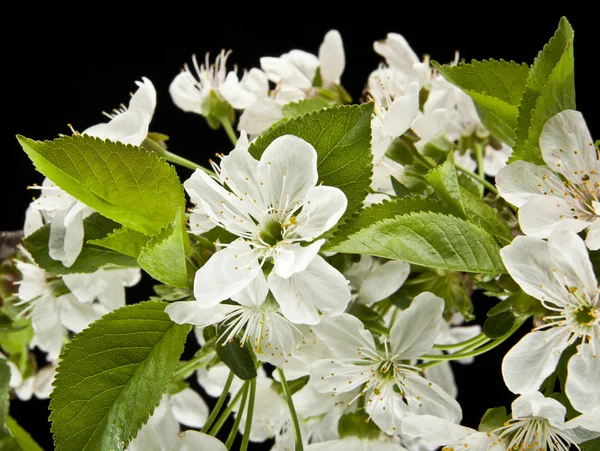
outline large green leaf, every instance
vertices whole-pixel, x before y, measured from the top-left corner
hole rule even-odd
[[[178,210],[186,205],[182,187],[174,168],[154,153],[141,148],[86,136],[75,135],[44,142],[36,141],[21,136],[17,137],[22,147],[39,170],[64,190],[108,218],[112,219],[127,227],[149,235],[154,235],[174,220]]]
[[[542,127],[549,118],[561,111],[567,109],[575,109],[574,67],[573,46],[574,32],[567,19],[563,17],[555,34],[538,55],[531,68],[525,92],[519,108],[516,132],[516,144],[510,161],[524,160],[540,164],[544,164],[539,148],[539,137]]]
[[[142,250],[150,239],[147,235],[125,227],[117,229],[105,236],[105,238],[89,240],[88,243],[118,252],[134,258],[137,260]]]
[[[335,107],[321,110],[279,123],[261,135],[249,148],[250,153],[258,159],[270,143],[279,136],[290,134],[298,136],[313,145],[317,152],[319,181],[324,184],[340,188],[348,199],[347,216],[360,209],[368,193],[372,174],[371,132],[370,121],[374,104],[369,104]]]
[[[121,308],[104,316],[74,338],[63,350],[58,368],[50,403],[52,427],[56,450],[124,450],[159,403],[178,364],[189,328],[173,323],[164,311],[166,303],[150,301]]]
[[[497,274],[506,272],[500,258],[498,245],[492,236],[483,229],[469,222],[454,216],[425,211],[416,211],[411,213],[382,220],[349,236],[344,242],[326,248],[330,251],[372,255],[399,260],[432,268],[469,272]]]
[[[48,247],[50,228],[50,224],[43,226],[25,239],[25,246],[33,257],[37,265],[45,270],[56,274],[91,273],[103,267],[138,267],[137,261],[132,257],[97,246],[86,241],[101,240],[110,234],[114,229],[119,227],[118,223],[104,217],[97,212],[84,219],[84,244],[81,252],[71,267],[65,267],[61,262],[50,257]]]
[[[325,108],[329,107],[331,105],[325,99],[318,97],[312,97],[314,98],[303,99],[297,102],[293,102],[288,104],[283,107],[282,112],[285,118],[293,118]]]
[[[438,195],[448,206],[453,215],[463,218],[466,217],[461,195],[461,188],[459,184],[453,160],[453,152],[449,152],[446,162],[429,171],[424,178],[433,188]]]
[[[433,61],[434,67],[450,82],[462,89],[474,99],[482,121],[491,132],[500,139],[510,145],[514,144],[515,138],[514,129],[517,123],[518,107],[526,87],[529,70],[528,65],[511,62],[491,60],[477,61],[473,60],[470,64],[464,63],[455,66],[443,65]]]
[[[153,238],[142,250],[138,259],[140,266],[154,278],[166,284],[180,288],[188,288],[190,283],[187,258],[190,254],[190,243],[188,234],[185,228],[185,217],[182,209],[177,216],[175,223],[167,228],[160,234]]]

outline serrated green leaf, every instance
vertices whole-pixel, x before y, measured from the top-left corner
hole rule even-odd
[[[217,342],[216,347],[216,352],[222,362],[226,364],[237,377],[243,380],[249,380],[254,379],[257,375],[254,358],[248,346],[240,344],[239,338],[235,338],[235,339],[224,344],[220,342]]]
[[[574,63],[573,54],[573,29],[565,17],[560,20],[559,26],[554,35],[538,55],[531,68],[526,88],[519,109],[516,131],[516,145],[509,161],[524,160],[539,164],[544,164],[539,148],[538,140],[542,127],[550,117],[565,109],[575,109]]]
[[[407,262],[433,268],[458,271],[496,274],[506,272],[499,255],[499,248],[493,237],[480,227],[456,217],[437,213],[421,211],[381,220],[351,235],[343,242],[327,248],[328,251],[373,255]]]
[[[251,155],[258,159],[270,143],[279,136],[290,134],[300,137],[313,145],[317,152],[319,181],[326,185],[337,187],[343,191],[348,200],[348,205],[342,221],[361,208],[369,190],[372,174],[371,131],[370,125],[373,103],[358,105],[342,106],[325,109],[279,123],[262,134],[249,148]]]
[[[137,261],[132,257],[100,247],[86,241],[91,240],[101,240],[120,225],[96,212],[83,220],[84,230],[84,242],[81,252],[71,267],[65,267],[61,262],[50,257],[48,246],[50,230],[50,224],[45,225],[26,238],[24,243],[26,248],[30,253],[38,266],[49,272],[59,275],[77,273],[90,273],[104,267],[138,267]]]
[[[64,348],[58,368],[50,403],[52,430],[57,451],[74,450],[80,451],[99,450],[124,450],[159,403],[178,364],[190,326],[174,324],[163,310],[167,304],[160,302],[145,302],[121,308],[106,315],[79,334]]]
[[[447,214],[451,211],[445,206],[439,202],[432,199],[415,196],[406,196],[401,198],[374,204],[361,210],[342,225],[338,229],[332,238],[324,245],[323,249],[327,250],[344,241],[350,236],[379,222],[399,215],[403,215],[421,211],[435,212],[440,213]]]
[[[502,406],[502,407],[491,408],[486,410],[479,424],[478,431],[483,432],[491,432],[499,428],[504,426],[505,422],[512,418],[506,413],[506,408]]]
[[[456,66],[442,65],[436,62],[432,63],[437,70],[449,81],[463,90],[472,97],[476,104],[478,112],[483,123],[495,136],[510,145],[514,145],[518,111],[518,107],[526,87],[529,70],[526,64],[518,64],[512,61],[511,62],[491,60],[477,61],[473,60],[470,64],[462,63]]]
[[[500,312],[492,316],[488,316],[484,323],[483,330],[486,336],[493,339],[501,337],[507,333],[515,323],[515,317],[511,310],[505,310],[507,311]]]
[[[303,99],[297,102],[293,102],[288,104],[283,107],[282,112],[285,118],[292,118],[297,117],[316,111],[329,107],[330,103],[325,100],[325,99],[317,97]]]
[[[102,247],[134,258],[137,260],[142,250],[151,238],[145,234],[123,227],[118,229],[117,229],[105,236],[105,238],[88,240],[87,243]]]
[[[185,207],[185,199],[182,186],[174,168],[153,153],[141,148],[86,136],[76,135],[43,142],[31,140],[22,136],[16,136],[20,144],[39,170],[65,191],[105,216],[127,227],[152,236],[173,221],[178,210]]]
[[[460,186],[461,199],[466,213],[466,219],[482,228],[492,235],[498,238],[505,245],[509,244],[513,238],[511,230],[502,219],[498,216],[497,212],[477,196],[473,195],[470,191]]]
[[[32,439],[28,432],[23,429],[12,417],[8,416],[6,423],[7,429],[7,435],[4,439],[0,439],[0,451],[43,451],[41,447]]]
[[[140,266],[154,278],[168,285],[180,288],[188,288],[190,285],[190,275],[189,275],[187,258],[190,254],[190,243],[188,234],[185,228],[185,219],[182,208],[176,218],[175,223],[167,228],[161,233],[153,238],[148,243],[142,250],[138,259]]]
[[[461,188],[458,182],[456,171],[453,161],[453,153],[449,152],[446,162],[429,171],[424,179],[432,186],[436,193],[449,208],[452,214],[463,219],[466,217],[465,210],[462,201],[461,192]]]

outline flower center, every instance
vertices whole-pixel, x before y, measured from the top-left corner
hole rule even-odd
[[[516,451],[568,451],[573,443],[569,437],[559,429],[551,425],[547,419],[538,417],[528,417],[509,420],[504,427],[498,429],[492,432],[498,435],[503,439],[509,439],[506,449]]]
[[[272,246],[274,246],[283,239],[283,227],[281,223],[277,221],[269,220],[264,226],[260,234],[263,241]]]
[[[590,306],[586,305],[582,305],[577,309],[573,311],[573,316],[574,320],[582,326],[592,326],[597,318],[598,313],[595,309]]]

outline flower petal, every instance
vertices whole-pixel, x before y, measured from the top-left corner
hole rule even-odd
[[[39,370],[33,379],[34,379],[33,392],[38,399],[48,399],[54,388],[52,384],[54,380],[56,373],[56,364],[48,364]]]
[[[107,139],[114,142],[119,142],[136,146],[140,146],[143,141],[147,136],[151,119],[151,115],[145,111],[139,110],[128,110],[113,117],[110,122],[95,125],[84,130],[83,134],[105,140]]]
[[[397,291],[405,281],[410,272],[410,265],[404,262],[392,260],[377,266],[369,273],[360,286],[358,296],[358,302],[368,304],[382,300],[388,297]]]
[[[429,414],[455,422],[459,423],[462,417],[462,411],[460,406],[456,400],[439,386],[432,382],[414,373],[410,372],[405,375],[401,380],[404,384],[402,388],[405,392],[405,397],[412,412],[416,414]]]
[[[392,383],[386,383],[383,387],[379,387],[378,392],[373,391],[367,402],[365,410],[366,412],[380,429],[386,433],[392,435],[398,433],[403,418],[409,411],[400,394],[395,392]]]
[[[62,280],[79,302],[90,303],[101,293],[108,288],[107,280],[102,275],[100,270],[99,273],[73,274],[67,274],[63,275]],[[124,304],[124,292],[123,294],[123,306]]]
[[[197,80],[187,71],[182,71],[174,78],[169,87],[169,92],[175,105],[186,112],[191,112],[202,115],[201,105],[203,101],[203,97],[201,91],[196,88]]]
[[[587,247],[591,250],[596,250],[600,249],[600,218],[596,218],[587,229],[587,235],[585,240]]]
[[[187,388],[171,396],[169,400],[173,414],[179,423],[183,424],[190,427],[201,428],[205,423],[209,414],[209,410],[207,404],[197,392],[191,388]]]
[[[238,205],[245,207],[244,210],[255,216],[261,215],[266,209],[266,205],[260,183],[256,176],[258,161],[251,156],[247,149],[241,148],[236,148],[222,159],[221,168],[222,172],[220,175],[230,189],[239,197],[248,197],[252,202],[243,202]],[[260,220],[260,217],[255,218]]]
[[[313,240],[336,225],[346,210],[347,204],[347,199],[344,193],[340,189],[329,186],[317,186],[309,188],[300,213],[296,218],[296,222],[298,226],[297,233],[308,241]]]
[[[421,149],[429,142],[442,135],[448,126],[449,116],[448,110],[441,108],[430,111],[426,111],[424,114],[419,113],[412,123],[411,128],[421,139],[415,144],[417,149]]]
[[[398,312],[397,319],[390,332],[390,340],[393,354],[400,354],[401,360],[417,358],[424,354],[431,349],[438,334],[443,320],[442,315],[444,307],[444,301],[433,293],[425,292],[414,298],[409,308],[403,311]]]
[[[561,180],[552,172],[544,167],[520,160],[510,164],[499,170],[496,176],[496,182],[500,195],[510,203],[520,208],[528,201],[534,198],[542,196],[546,193],[552,194],[554,192],[561,193],[556,189],[563,186]]]
[[[456,424],[448,420],[431,415],[408,415],[403,418],[402,429],[402,433],[414,438],[419,437],[432,446],[439,446],[450,445],[477,432],[470,428]]]
[[[578,232],[586,228],[589,224],[584,217],[573,213],[571,209],[573,205],[565,199],[554,196],[545,196],[531,199],[519,209],[518,217],[521,228],[525,234],[541,238],[545,238],[549,237],[553,230],[560,227],[563,230],[569,230],[574,232]]]
[[[275,139],[264,152],[257,167],[258,180],[265,183],[269,194],[264,197],[270,205],[285,211],[294,207],[296,202],[302,203],[305,199],[310,188],[314,187],[318,180],[317,167],[317,153],[312,145],[300,138],[292,135],[285,135]]]
[[[340,79],[345,67],[345,57],[342,39],[340,33],[336,30],[330,30],[325,36],[322,44],[319,49],[320,74],[323,81],[323,86],[326,87],[333,84],[339,84]]]
[[[565,391],[571,403],[576,410],[583,413],[588,413],[600,406],[600,356],[594,353],[594,345],[587,343],[578,346],[578,352],[569,359],[568,366],[568,375],[566,383]],[[600,350],[600,338],[596,338],[596,351]]]
[[[551,169],[564,175],[570,181],[576,184],[581,184],[581,177],[585,174],[594,176],[598,171],[598,157],[590,133],[581,113],[573,110],[564,110],[549,119],[543,127],[539,141],[543,159]]]
[[[505,356],[502,363],[502,372],[505,383],[510,391],[521,394],[536,391],[547,376],[551,374],[555,369],[561,354],[567,344],[567,332],[560,333],[554,328],[550,330],[531,332],[521,339]]]
[[[146,77],[142,77],[142,81],[137,81],[135,82],[138,88],[131,98],[129,104],[129,110],[141,110],[148,114],[150,118],[153,116],[156,106],[157,100],[156,101],[157,96],[155,88],[152,82]]]
[[[376,53],[377,53],[385,58],[388,65],[402,72],[407,74],[411,72],[414,64],[420,62],[419,59],[406,40],[402,35],[395,33],[389,33],[384,41],[376,41],[373,46]]]
[[[282,106],[270,98],[263,98],[246,108],[240,117],[238,125],[238,130],[244,130],[249,134],[255,136],[259,135],[265,130],[280,120],[284,118],[282,111]]]
[[[203,307],[211,307],[231,297],[238,293],[251,283],[261,270],[256,254],[244,240],[236,240],[214,254],[196,273],[194,283],[194,296]]]
[[[260,60],[261,68],[273,82],[278,83],[281,81],[288,83],[300,89],[310,89],[312,86],[312,80],[309,80],[296,66],[282,58],[268,57],[262,57]]]
[[[301,50],[295,49],[282,55],[280,58],[290,63],[302,72],[308,80],[312,81],[316,75],[316,71],[319,66],[319,59],[314,54]]]
[[[43,296],[36,301],[32,311],[32,324],[34,332],[34,336],[30,343],[30,347],[37,346],[43,351],[48,353],[48,358],[53,361],[58,359],[63,343],[64,330],[61,323],[56,299],[50,296]]]
[[[485,147],[484,160],[484,171],[487,176],[495,177],[500,169],[504,168],[512,152],[512,148],[501,142],[501,149],[498,150],[489,145]]]
[[[266,278],[262,272],[259,272],[255,279],[245,288],[237,294],[231,297],[234,301],[246,306],[250,306],[259,307],[266,299],[269,290]]]
[[[23,301],[30,301],[43,295],[47,295],[50,290],[46,282],[46,275],[45,271],[35,265],[18,260],[14,260],[18,270],[21,271],[22,279],[18,289],[18,297]]]
[[[90,303],[83,303],[78,301],[75,297],[70,294],[66,294],[57,299],[57,304],[59,311],[61,322],[66,328],[76,333],[80,332],[89,326],[93,322],[99,319],[103,315]]]
[[[227,449],[221,441],[214,437],[194,430],[187,430],[176,435],[168,451],[195,451],[199,450],[206,451],[227,451]]]
[[[71,267],[79,255],[83,246],[84,229],[83,228],[83,212],[81,211],[70,220],[68,226],[66,223],[66,218],[69,213],[70,209],[75,207],[78,203],[74,203],[69,209],[59,211],[54,218],[50,225],[49,248],[49,254],[52,259],[61,261],[65,267]]]
[[[252,93],[258,98],[263,98],[268,96],[269,88],[269,82],[267,76],[261,69],[253,68],[244,75],[241,81],[241,83],[246,89]]]
[[[402,135],[410,128],[413,121],[417,118],[419,111],[419,86],[416,81],[407,86],[404,95],[398,97],[393,101],[385,115],[383,130],[385,134],[393,137],[397,137]]]
[[[336,358],[340,359],[363,360],[372,356],[366,355],[359,349],[366,349],[377,355],[375,342],[370,332],[365,329],[363,324],[359,319],[352,315],[344,313],[336,317],[330,318],[323,318],[319,324],[311,328],[320,340],[332,351]]]
[[[347,281],[342,274],[328,263],[321,257],[316,255],[305,271],[294,274],[286,279],[282,278],[271,273],[268,280],[270,289],[278,302],[284,315],[291,321],[298,324],[318,324],[320,320],[319,310],[326,315],[333,316],[343,313],[351,299],[351,295]]]
[[[458,391],[450,362],[443,362],[431,367],[427,368],[424,373],[424,377],[437,385],[452,397],[456,399]]]
[[[541,392],[535,391],[523,395],[517,398],[511,405],[512,414],[513,418],[539,417],[547,419],[552,425],[561,429],[564,427],[564,421],[567,410],[560,402],[552,398],[546,398]]]
[[[26,210],[24,226],[23,227],[24,237],[27,237],[40,228],[44,226],[43,216],[39,210],[34,207],[33,203]]]
[[[280,367],[288,363],[302,338],[302,334],[288,320],[284,318],[278,313],[273,313],[265,319],[259,347],[255,350],[258,360],[272,364],[273,366]]]
[[[178,324],[192,324],[198,327],[204,327],[221,322],[230,311],[236,307],[220,304],[205,308],[202,305],[199,301],[178,301],[169,303],[165,309],[171,320]]]
[[[226,101],[235,109],[241,110],[246,108],[256,101],[257,99],[255,94],[247,90],[241,85],[235,72],[231,70],[227,75],[225,80],[219,87],[219,92]]]
[[[308,246],[303,247],[296,243],[285,246],[276,246],[277,253],[274,259],[274,266],[273,273],[282,278],[287,278],[296,273],[304,271],[318,253],[325,240],[321,239],[316,241]]]

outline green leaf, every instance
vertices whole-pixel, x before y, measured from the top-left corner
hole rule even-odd
[[[235,339],[226,343],[217,342],[216,349],[217,354],[223,363],[225,363],[236,376],[243,380],[251,380],[257,376],[257,371],[255,365],[255,361],[252,352],[247,345],[241,345],[239,338],[235,338]]]
[[[371,131],[370,125],[373,103],[360,105],[342,106],[324,109],[279,123],[265,132],[250,146],[249,150],[252,156],[259,159],[266,148],[277,137],[287,134],[298,136],[313,145],[317,152],[319,181],[326,185],[337,187],[343,191],[349,201],[344,219],[361,208],[369,190],[372,174]]]
[[[435,68],[450,82],[462,89],[473,98],[483,123],[495,136],[510,145],[514,145],[515,137],[514,129],[517,123],[518,107],[526,87],[529,70],[528,65],[511,62],[491,60],[477,61],[473,60],[470,64],[462,63],[456,66],[442,65],[436,62],[432,62]]]
[[[405,166],[413,164],[414,160],[414,155],[408,142],[401,138],[395,138],[392,142],[386,152],[386,156],[399,163]]]
[[[427,211],[420,211],[381,220],[351,235],[342,243],[327,247],[327,251],[373,255],[407,262],[432,268],[469,272],[486,273],[506,273],[499,255],[499,247],[493,237],[480,227],[456,217]]]
[[[373,421],[369,421],[369,415],[363,410],[359,410],[359,411],[343,414],[338,423],[338,433],[343,440],[343,438],[355,436],[367,440],[376,440],[381,435],[381,431]]]
[[[488,205],[480,198],[474,195],[466,189],[461,187],[460,190],[462,203],[466,213],[466,217],[468,221],[482,228],[492,235],[500,239],[503,244],[507,245],[512,241],[513,237],[511,230],[499,216],[495,210]]]
[[[407,187],[392,176],[390,176],[391,180],[392,187],[396,196],[399,198],[402,198],[410,195],[410,192]]]
[[[0,443],[7,434],[6,425],[9,409],[9,392],[10,388],[9,385],[11,373],[10,367],[9,367],[5,358],[0,358]]]
[[[576,354],[577,350],[577,343],[574,343],[569,346],[562,352],[556,369],[558,378],[559,378],[561,389],[564,393],[567,378],[568,374],[568,363],[572,356]]]
[[[150,239],[147,235],[125,227],[117,229],[105,236],[105,238],[88,240],[87,243],[102,247],[137,259],[145,245],[147,244]]]
[[[43,226],[25,239],[25,246],[35,260],[36,264],[45,270],[57,274],[88,273],[94,272],[103,267],[138,267],[137,261],[132,257],[97,246],[86,241],[101,240],[110,234],[119,224],[97,213],[93,213],[83,221],[84,229],[84,243],[81,252],[71,267],[65,267],[61,262],[50,258],[48,246],[50,230],[50,224]]]
[[[185,200],[182,187],[174,168],[152,152],[133,146],[85,136],[74,135],[44,142],[36,141],[17,135],[20,144],[38,169],[65,191],[105,216],[131,229],[150,235],[158,233],[174,219],[178,210],[185,207]]]
[[[453,153],[449,152],[446,162],[429,171],[424,179],[430,184],[437,194],[448,206],[452,214],[463,219],[466,217],[461,195],[461,188],[458,182],[456,171],[453,160]]]
[[[180,288],[186,288],[190,286],[190,275],[188,271],[188,267],[187,256],[190,255],[190,243],[188,234],[185,228],[185,218],[182,208],[176,218],[175,223],[167,228],[161,233],[153,238],[141,252],[138,261],[141,267],[153,277],[158,280],[168,285]]]
[[[44,451],[31,437],[28,432],[23,429],[12,417],[8,416],[6,424],[7,426],[7,435],[5,439],[0,439],[0,450],[5,451]]]
[[[573,30],[567,19],[563,17],[555,34],[538,55],[531,68],[525,92],[519,108],[519,113],[516,130],[516,144],[509,163],[518,160],[524,160],[539,164],[544,164],[539,148],[539,137],[543,126],[548,119],[559,112],[568,109],[575,109],[574,63],[573,50]]]
[[[283,107],[282,112],[285,118],[292,118],[304,115],[330,106],[329,102],[322,98],[316,97],[312,97],[314,98],[303,99],[297,102],[293,102],[288,104]]]
[[[501,301],[493,307],[486,313],[488,317],[494,316],[512,309],[521,314],[526,314],[539,305],[539,301],[523,292],[521,289],[519,291],[511,295],[507,298]]]
[[[580,444],[579,446],[580,446],[581,451],[600,451],[600,438],[595,438],[597,439],[590,440]]]
[[[493,408],[487,409],[482,418],[478,427],[478,431],[483,432],[491,432],[494,430],[504,426],[504,423],[511,418],[507,413],[505,407],[497,407]]]
[[[64,348],[58,368],[50,403],[52,430],[57,451],[72,450],[82,451],[97,450],[124,450],[159,403],[177,366],[190,326],[175,325],[163,310],[167,304],[159,302],[145,302],[121,308],[106,315],[79,334]]]
[[[507,310],[488,317],[485,321],[483,327],[483,331],[487,337],[494,339],[501,337],[507,333],[511,328],[514,324],[516,318],[512,311]]]

